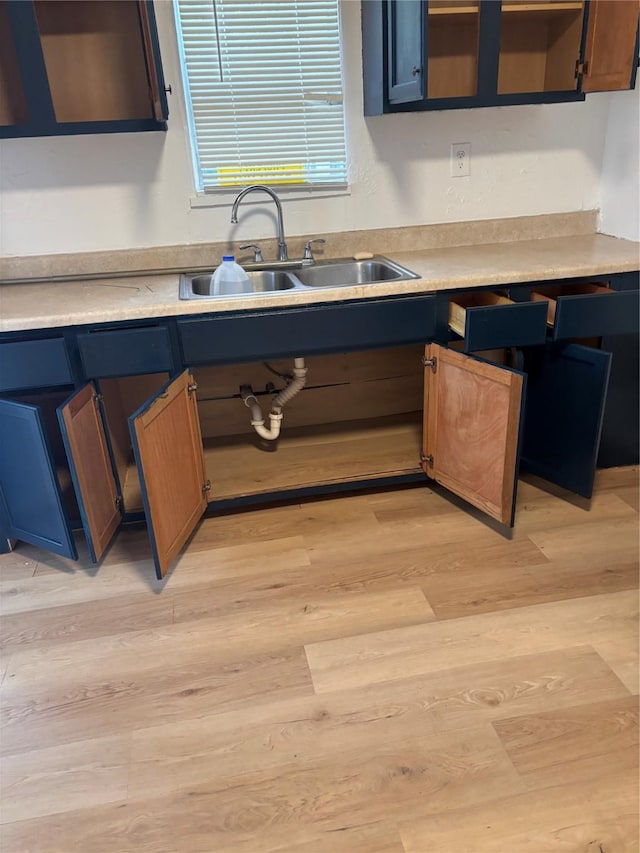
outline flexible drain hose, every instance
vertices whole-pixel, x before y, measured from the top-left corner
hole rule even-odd
[[[294,364],[293,377],[281,392],[277,394],[273,401],[269,415],[270,427],[266,428],[264,424],[264,420],[259,402],[253,393],[243,395],[244,403],[251,411],[251,423],[258,435],[265,440],[274,440],[278,438],[283,418],[282,409],[286,403],[292,399],[304,388],[306,381],[307,369],[303,358],[294,358]]]

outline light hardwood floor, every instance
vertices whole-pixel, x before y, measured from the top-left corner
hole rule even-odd
[[[517,522],[512,540],[427,487],[357,495],[207,518],[165,582],[155,582],[144,528],[123,529],[100,568],[66,562],[25,546],[0,558],[2,724],[0,751],[2,787],[1,853],[493,853],[638,853],[638,471],[623,469],[600,472],[590,511],[527,480],[520,484]]]

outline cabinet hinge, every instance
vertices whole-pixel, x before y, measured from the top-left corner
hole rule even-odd
[[[197,390],[198,386],[197,382],[193,381],[187,385],[187,390],[189,395],[190,395]]]
[[[122,509],[123,504],[122,497],[118,495],[115,499],[115,505],[117,509],[121,511]]]
[[[92,398],[96,406],[102,403],[104,398],[102,394],[98,393],[93,393]]]
[[[211,484],[210,480],[207,480],[202,486],[202,495],[205,496],[211,491]]]
[[[434,464],[434,457],[431,455],[427,455],[421,454],[420,459],[421,463],[424,464],[426,463],[429,467],[433,468]]]
[[[430,358],[422,357],[421,362],[424,367],[430,367],[433,373],[436,373],[437,367],[437,357]]]
[[[575,76],[576,80],[580,76],[588,74],[588,61],[582,62],[579,58],[576,62],[575,71]]]

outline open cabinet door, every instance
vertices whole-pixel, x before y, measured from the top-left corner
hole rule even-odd
[[[637,0],[590,0],[585,56],[585,66],[582,84],[582,91],[589,92],[619,90],[629,89],[636,61],[636,42],[640,4]]]
[[[57,411],[60,426],[89,549],[93,562],[99,561],[112,539],[121,521],[120,503],[99,405],[99,398],[91,382],[73,394]]]
[[[523,440],[522,467],[539,477],[589,499],[592,494],[606,400],[612,354],[578,344],[550,345],[527,352],[525,368],[528,378],[528,397]]]
[[[63,504],[59,482],[39,409],[33,405],[0,399],[0,499],[4,505],[2,514],[5,518],[6,532],[9,539],[18,539],[62,556],[77,560],[77,552]]]
[[[149,93],[152,105],[154,118],[159,121],[167,120],[168,115],[168,108],[166,96],[164,79],[159,51],[157,47],[158,39],[153,4],[146,0],[138,0],[138,10],[145,53],[149,83]]]
[[[149,401],[129,418],[129,423],[135,458],[138,469],[147,524],[152,546],[157,577],[162,578],[196,526],[207,506],[207,482],[202,442],[193,377],[185,370],[181,375],[166,385]]]
[[[434,344],[426,346],[425,399],[423,441],[423,469],[427,475],[457,495],[504,524],[513,525],[517,477],[519,437],[526,377],[522,373],[471,357]]]

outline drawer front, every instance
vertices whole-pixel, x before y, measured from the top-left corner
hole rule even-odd
[[[85,377],[94,378],[120,376],[169,371],[173,371],[173,361],[168,330],[164,327],[104,331],[80,334],[77,339]]]
[[[0,391],[64,385],[73,383],[73,379],[68,359],[64,339],[55,339],[0,343]]]
[[[250,314],[232,315],[178,321],[184,364],[229,363],[279,357],[303,356],[328,352],[381,347],[398,344],[425,342],[434,336],[436,327],[436,296],[423,296],[415,298],[391,299]]]
[[[589,294],[570,296],[562,296],[557,299],[553,337],[559,339],[597,337],[605,335],[612,335],[637,333],[639,328],[639,290],[629,290],[600,294]]]
[[[464,351],[469,352],[496,348],[539,345],[545,343],[546,333],[547,309],[546,304],[536,302],[468,308],[466,312],[464,343]]]

